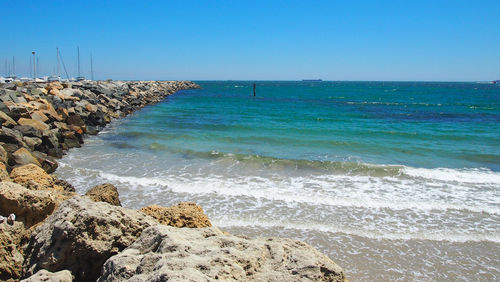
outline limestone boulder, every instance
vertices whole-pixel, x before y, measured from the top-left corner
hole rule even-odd
[[[59,93],[59,89],[53,88],[49,90],[48,93],[55,96],[59,96],[60,95]]]
[[[6,102],[3,104],[7,107],[8,111],[8,114],[12,119],[17,121],[20,118],[28,118],[30,117],[29,113],[29,109],[24,105],[11,102]]]
[[[43,132],[42,141],[42,146],[48,154],[57,157],[62,157],[62,153],[61,155],[55,154],[55,155],[50,152],[53,150],[57,150],[59,147],[58,129],[56,128],[52,130],[48,130]]]
[[[46,154],[38,151],[34,151],[33,150],[32,155],[37,158],[38,161],[41,165],[42,169],[46,171],[48,173],[52,173],[58,168],[58,164],[56,160],[52,157]]]
[[[41,111],[39,110],[32,113],[31,112],[31,117],[34,121],[35,120],[45,123],[49,121],[49,118]]]
[[[73,281],[73,277],[70,271],[68,270],[62,270],[54,273],[48,271],[44,269],[42,269],[35,274],[31,276],[28,278],[21,280],[21,282],[38,282],[42,281],[47,282],[71,282]]]
[[[0,146],[0,162],[2,162],[6,164],[7,162],[8,164],[8,155],[7,151],[2,147],[4,146]]]
[[[79,89],[67,88],[60,90],[59,94],[63,96],[64,96],[65,99],[67,99],[71,97],[79,97],[83,96],[83,92]]]
[[[6,165],[2,162],[0,162],[0,181],[11,181],[9,174],[7,171]]]
[[[39,102],[43,104],[40,106],[41,112],[47,116],[50,120],[57,121],[62,121],[62,116],[59,114],[57,112],[54,108],[54,106],[46,100],[44,99],[39,99]]]
[[[19,132],[25,137],[27,136],[40,138],[41,136],[42,138],[42,131],[34,127],[27,125],[22,125],[20,126],[15,126],[14,129],[15,130]]]
[[[11,170],[10,177],[14,183],[20,184],[32,190],[47,190],[64,191],[64,188],[56,184],[56,180],[53,176],[48,174],[45,170],[38,166],[33,164],[29,164],[14,168]]]
[[[26,144],[31,150],[35,150],[36,148],[42,144],[42,140],[40,138],[34,137],[29,137],[25,136],[24,135],[23,140]]]
[[[26,231],[23,224],[15,221],[13,225],[7,224],[0,224],[0,281],[18,281],[21,276],[22,268],[24,259],[23,254],[22,246],[25,242],[26,238]]]
[[[51,82],[50,84],[49,82],[45,88],[48,91],[52,90],[50,89],[55,89],[60,90],[64,88],[64,86],[59,82]]]
[[[100,202],[95,202],[87,198],[76,196],[62,203],[56,211],[43,222],[32,234],[26,252],[24,268],[24,276],[29,276],[43,269],[53,272],[67,269],[71,271],[77,281],[95,281],[100,275],[103,263],[110,257],[118,253],[133,243],[141,234],[144,229],[158,223],[152,218],[140,212],[119,207]]]
[[[81,117],[77,114],[69,114],[70,115],[66,118],[66,122],[68,125],[72,125],[81,126],[79,127],[85,126],[85,124]]]
[[[25,125],[33,127],[43,132],[44,131],[49,129],[51,127],[45,123],[38,120],[25,118],[20,118],[17,122],[21,125]]]
[[[32,164],[37,166],[41,166],[41,165],[36,158],[32,155],[30,151],[29,151],[25,148],[21,148],[11,154],[14,160],[17,165],[23,165]]]
[[[68,132],[63,132],[62,137],[63,135],[63,140],[62,145],[64,149],[68,149],[76,147],[78,148],[81,147],[79,140],[75,134],[75,133],[71,131],[66,131]]]
[[[6,127],[2,127],[0,130],[0,142],[8,143],[11,144],[15,144],[19,146],[23,146],[24,144],[22,137],[23,137],[21,133],[16,130],[11,129]]]
[[[16,124],[18,123],[14,120],[12,118],[2,111],[0,111],[0,123],[2,126],[11,127],[18,125]]]
[[[49,92],[44,88],[38,88],[34,87],[30,89],[30,92],[32,96],[37,97],[44,96]]]
[[[110,184],[101,184],[103,185],[98,185],[92,188],[86,192],[85,196],[89,197],[91,199],[96,202],[104,202],[117,206],[121,206],[121,203],[119,199],[119,194],[117,189],[114,185]]]
[[[155,218],[162,224],[178,227],[199,228],[208,227],[212,226],[210,221],[208,217],[204,212],[202,208],[194,203],[190,202],[183,202],[171,207],[162,207],[157,205],[153,205],[142,208],[140,211],[145,213]]]
[[[63,201],[64,197],[57,196],[54,191],[41,190],[37,191],[28,189],[18,184],[11,182],[0,182],[0,214],[5,215],[12,213],[16,214],[16,220],[24,223],[27,228],[28,228],[42,221],[56,209],[59,203]]]
[[[216,280],[231,281],[345,281],[345,276],[343,270],[331,260],[304,242],[280,238],[266,238],[248,239],[223,233],[215,227],[198,229],[186,228],[178,228],[162,225],[157,225],[144,230],[139,238],[129,247],[120,253],[108,259],[103,267],[103,272],[98,281],[212,281]]]
[[[96,106],[92,104],[88,103],[87,105],[86,103],[85,109],[89,112],[96,112],[97,110],[97,106]]]
[[[76,192],[74,186],[65,180],[61,179],[56,179],[55,177],[54,185],[62,187],[65,192]]]

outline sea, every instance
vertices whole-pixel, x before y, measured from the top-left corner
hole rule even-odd
[[[61,160],[57,175],[73,184],[81,194],[95,185],[112,182],[118,189],[123,206],[136,209],[153,204],[169,206],[185,200],[195,202],[203,208],[214,225],[227,232],[252,237],[287,237],[307,242],[328,256],[345,270],[350,281],[500,281],[500,86],[485,83],[433,82],[259,81],[197,81],[201,89],[179,91],[158,104],[148,106],[123,119],[115,120],[96,136],[88,136],[82,148],[72,149]],[[257,95],[252,94],[255,82]]]

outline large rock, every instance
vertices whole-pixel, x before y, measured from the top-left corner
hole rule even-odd
[[[31,112],[31,117],[33,120],[37,120],[45,123],[50,120],[49,119],[43,112],[39,110],[40,111],[36,111],[32,113]]]
[[[43,169],[48,173],[52,173],[58,168],[58,164],[56,160],[54,158],[47,155],[41,152],[37,151],[32,151],[32,155],[37,158],[38,161],[41,165],[42,169]]]
[[[35,157],[25,148],[20,148],[12,154],[14,160],[17,165],[21,165],[32,164],[37,166],[41,166],[41,165]]]
[[[66,100],[67,99],[71,97],[79,97],[83,96],[83,95],[82,91],[78,89],[66,88],[62,90],[60,90],[59,94],[63,96]]]
[[[56,89],[60,90],[64,88],[64,86],[59,82],[50,82],[52,83],[48,83],[45,88],[48,92],[49,91],[52,89]]]
[[[51,175],[47,174],[45,170],[33,164],[27,164],[13,169],[10,174],[10,178],[11,178],[13,182],[20,184],[32,190],[47,190],[64,191],[65,189],[56,183],[57,179]]]
[[[13,212],[16,216],[16,221],[21,221],[28,228],[42,221],[56,209],[58,205],[64,198],[51,191],[43,190],[38,191],[30,190],[18,184],[10,182],[0,182],[0,215],[8,215]]]
[[[162,224],[178,227],[200,228],[205,227],[210,227],[212,226],[207,215],[204,212],[202,208],[194,203],[190,202],[182,202],[175,206],[169,207],[163,207],[155,205],[147,206],[139,210],[155,218]]]
[[[42,281],[49,282],[71,282],[73,281],[73,277],[70,271],[68,270],[62,270],[54,273],[48,271],[44,269],[42,269],[35,274],[26,279],[21,280],[21,282],[38,282]]]
[[[43,132],[44,131],[49,129],[50,127],[45,123],[38,120],[25,118],[21,118],[17,121],[20,125],[24,125],[31,126]]]
[[[23,140],[26,144],[31,150],[35,150],[36,148],[42,144],[42,140],[40,138],[34,137],[29,137],[25,136],[24,135]]]
[[[63,148],[68,149],[76,147],[81,147],[79,140],[76,136],[74,132],[73,132],[67,131],[69,132],[65,132],[62,134],[64,139],[62,144],[63,146]]]
[[[28,125],[23,125],[19,126],[15,126],[14,129],[15,130],[19,131],[24,137],[28,136],[32,137],[36,137],[38,138],[42,137],[43,132],[36,128]]]
[[[77,196],[62,203],[58,209],[49,217],[33,232],[26,252],[25,265],[25,276],[32,275],[40,269],[46,269],[52,272],[68,269],[72,272],[77,281],[95,281],[100,275],[103,263],[110,257],[118,253],[133,243],[147,227],[158,224],[154,219],[140,212],[110,205],[106,203],[96,202],[86,198]]]
[[[8,143],[12,144],[16,144],[21,147],[24,143],[22,139],[22,134],[16,130],[12,130],[12,129],[4,127],[3,126],[0,130],[0,142]]]
[[[119,194],[117,189],[114,185],[107,183],[106,184],[98,185],[92,188],[86,192],[85,196],[87,196],[94,201],[99,202],[104,202],[117,206],[121,206],[121,204],[119,198]]]
[[[0,123],[2,126],[11,127],[16,126],[17,124],[17,122],[15,121],[5,113],[2,111],[0,111]]]
[[[81,126],[79,127],[85,126],[85,124],[81,117],[77,114],[69,114],[68,119],[67,117],[66,122],[68,125],[72,125]]]
[[[6,164],[8,163],[8,155],[7,151],[2,147],[4,146],[0,146],[0,162],[2,162]]]
[[[204,228],[200,229],[178,228],[162,225],[157,225],[144,230],[138,240],[125,250],[109,259],[103,267],[103,273],[98,281],[211,281],[215,280],[234,281],[345,281],[345,276],[342,269],[327,257],[305,243],[288,239],[279,238],[257,239],[247,239],[225,234],[216,228]]]
[[[0,181],[11,181],[9,174],[7,171],[6,165],[2,162],[0,162]]]
[[[21,276],[21,272],[24,259],[23,254],[22,246],[26,238],[26,231],[23,224],[15,221],[13,225],[7,224],[0,224],[0,281],[18,281]]]
[[[56,179],[55,178],[54,185],[62,187],[65,192],[76,192],[74,186],[65,180],[61,179]]]

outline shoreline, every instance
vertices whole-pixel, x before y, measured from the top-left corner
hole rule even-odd
[[[80,147],[86,135],[96,134],[114,119],[121,118],[145,106],[157,103],[180,90],[199,88],[198,84],[188,81],[94,81],[72,83],[11,83],[0,86],[0,143],[0,177],[0,215],[7,216],[12,213],[17,217],[13,222],[0,225],[1,242],[11,253],[3,253],[5,263],[0,268],[0,279],[5,280],[16,280],[34,275],[33,279],[40,279],[41,275],[62,275],[80,280],[119,280],[138,273],[130,273],[120,267],[130,267],[130,261],[124,260],[125,253],[140,249],[147,242],[154,244],[166,243],[155,241],[158,236],[179,236],[193,239],[190,246],[194,250],[182,263],[184,268],[193,270],[188,272],[163,268],[170,259],[182,257],[187,254],[173,254],[166,249],[161,253],[163,259],[155,263],[162,268],[158,271],[142,271],[137,279],[149,279],[167,274],[171,277],[190,280],[209,279],[299,279],[335,281],[345,281],[344,271],[327,257],[305,243],[280,238],[252,240],[231,235],[212,227],[202,208],[193,203],[169,207],[149,206],[138,211],[122,208],[116,188],[111,185],[99,185],[89,190],[84,198],[76,194],[72,185],[51,175],[58,167],[57,160],[70,148]],[[230,261],[226,264],[211,266],[192,265],[200,258]],[[296,257],[295,261],[279,261],[272,254],[278,252]],[[218,245],[204,237],[208,231],[214,239],[232,242],[228,245]],[[218,250],[207,257],[202,257],[206,250],[202,245],[207,245]],[[138,269],[145,268],[141,261],[145,259],[146,255],[133,264]],[[271,260],[260,252],[263,248],[271,251]],[[175,246],[186,244],[178,241],[170,243]],[[81,262],[96,259],[97,263]],[[108,232],[115,233],[113,237],[106,236]],[[274,272],[263,266],[272,266]],[[67,227],[68,219],[73,225]]]

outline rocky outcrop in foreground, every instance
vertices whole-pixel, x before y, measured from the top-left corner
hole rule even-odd
[[[110,184],[94,186],[83,196],[77,195],[72,185],[49,174],[57,168],[56,158],[72,147],[79,147],[85,134],[93,134],[114,118],[120,117],[148,104],[157,102],[177,90],[198,87],[192,82],[84,82],[86,83],[9,84],[0,89],[0,281],[13,281],[110,281],[221,280],[304,281],[345,281],[343,270],[328,258],[303,242],[280,238],[252,239],[230,235],[214,227],[200,206],[187,202],[168,207],[153,205],[136,210],[121,207],[117,188]]]
[[[115,206],[101,202],[94,202],[89,199],[76,196],[62,203],[55,213],[33,232],[28,246],[26,250],[25,275],[32,275],[42,268],[53,272],[66,269],[71,271],[77,280],[94,281],[99,277],[103,263],[110,257],[118,253],[133,243],[141,234],[142,230],[150,226],[157,225],[157,221],[141,212]]]
[[[48,271],[43,269],[39,271],[34,275],[26,279],[20,281],[23,282],[38,282],[42,281],[47,282],[69,282],[73,281],[73,277],[70,271],[66,270],[64,270],[54,273]]]
[[[268,238],[248,239],[232,235],[226,235],[215,227],[197,229],[177,228],[161,225],[156,225],[144,230],[139,238],[129,247],[122,252],[108,259],[104,265],[102,275],[98,281],[208,281],[212,280],[263,281],[344,281],[344,276],[342,269],[331,260],[303,242],[280,238]]]

